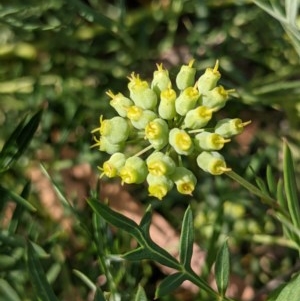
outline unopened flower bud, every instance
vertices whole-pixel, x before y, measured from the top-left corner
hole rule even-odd
[[[139,106],[146,110],[147,109],[151,110],[156,108],[157,102],[157,96],[155,92],[152,89],[148,88],[142,92],[136,95],[135,101],[134,98],[132,98],[137,106]]]
[[[155,92],[151,89],[149,88],[149,84],[145,81],[141,80],[138,75],[136,77],[134,73],[133,73],[130,78],[130,82],[128,86],[130,91],[130,96],[136,106],[138,106],[145,110],[149,109],[153,109],[156,107],[157,103],[157,96]]]
[[[165,176],[157,176],[150,174],[148,174],[147,179],[149,196],[153,196],[159,199],[160,200],[172,189],[173,185],[173,184],[172,180]]]
[[[109,154],[113,154],[117,152],[121,152],[124,150],[125,146],[125,141],[123,141],[119,143],[111,143],[105,136],[101,136],[99,140],[95,140],[98,142],[92,146],[99,146],[99,150],[102,151],[103,151]]]
[[[169,142],[170,144],[178,154],[183,155],[187,155],[191,154],[194,148],[194,146],[191,138],[187,132],[183,130],[181,130],[177,128],[174,128],[170,130],[169,135]]]
[[[100,121],[100,125],[101,123],[99,130],[101,135],[106,137],[112,144],[120,143],[127,140],[128,136],[129,136],[130,128],[128,123],[127,120],[122,117],[118,116],[114,117],[110,119],[103,120],[101,115]]]
[[[130,96],[131,98],[131,93],[133,93],[139,90],[143,90],[150,87],[147,81],[145,81],[141,80],[139,74],[135,74],[133,71],[130,76],[127,78],[129,79],[128,88],[130,92]]]
[[[213,175],[220,175],[227,171],[231,170],[232,169],[226,167],[226,163],[222,155],[221,155],[217,152],[213,152],[203,151],[198,155],[197,159],[197,163],[200,168],[205,171],[212,174]]]
[[[144,110],[141,108],[137,106],[131,106],[127,111],[127,116],[128,118],[131,122],[134,128],[135,127],[137,129],[144,129],[148,123],[156,118],[157,118],[157,116],[153,111],[149,110]]]
[[[145,181],[148,171],[147,173],[147,168],[146,164],[140,157],[134,156],[129,158],[125,161],[125,165],[120,169],[119,174],[122,180],[122,183],[132,184],[134,183],[139,184]]]
[[[194,141],[196,146],[203,150],[218,150],[222,149],[225,143],[230,142],[230,139],[225,139],[220,135],[215,133],[205,132],[201,132],[195,136],[195,140]]]
[[[194,174],[188,169],[184,167],[177,167],[174,173],[171,177],[175,184],[179,193],[188,195],[192,195],[193,190],[194,191],[197,181],[197,180]]]
[[[177,75],[176,80],[176,84],[179,90],[183,90],[194,85],[195,80],[196,68],[193,68],[192,66],[194,62],[194,60],[191,60],[188,65],[183,65]]]
[[[210,108],[214,108],[218,110],[224,107],[229,97],[229,94],[234,91],[233,89],[229,90],[225,90],[223,86],[218,86],[216,87],[202,95],[202,105],[203,105]]]
[[[119,152],[115,153],[108,159],[110,160],[105,161],[102,168],[99,169],[102,170],[102,174],[99,176],[101,177],[104,175],[110,178],[118,176],[120,170],[124,165],[126,160],[126,156],[122,153]]]
[[[156,64],[157,68],[157,69],[153,74],[153,79],[151,83],[151,89],[159,96],[161,92],[171,86],[171,82],[169,77],[169,73],[168,70],[164,69],[162,64]]]
[[[220,72],[218,70],[219,64],[218,60],[217,60],[214,68],[207,68],[202,76],[198,79],[197,84],[198,89],[201,94],[205,94],[206,92],[211,90],[216,87],[216,85],[221,76]]]
[[[176,98],[175,105],[176,111],[179,115],[184,116],[188,113],[187,112],[195,108],[196,105],[200,95],[196,87],[189,87],[182,91],[182,92],[177,99]]]
[[[215,129],[215,133],[216,133],[226,138],[228,138],[241,133],[246,125],[250,124],[251,122],[252,121],[243,122],[240,118],[228,119],[229,118],[221,120],[216,124]]]
[[[145,138],[150,139],[155,139],[160,138],[161,135],[165,135],[165,133],[168,133],[168,126],[165,120],[164,120],[160,118],[157,118],[148,123],[145,129]]]
[[[146,162],[148,169],[149,173],[155,176],[159,176],[168,175],[172,174],[175,170],[176,165],[172,158],[164,153],[160,152],[154,152],[147,158]]]
[[[160,118],[156,118],[148,123],[145,128],[145,138],[148,139],[150,143],[155,149],[159,150],[166,146],[168,142],[168,139],[169,129],[167,124],[166,121]]]
[[[161,118],[168,120],[169,120],[173,119],[176,115],[175,105],[176,95],[176,91],[170,88],[166,88],[168,89],[163,90],[160,95],[160,104],[159,102],[158,112]]]
[[[207,123],[211,120],[214,109],[211,109],[204,106],[200,106],[190,111],[186,114],[183,124],[183,128],[198,129],[202,127],[207,125]]]
[[[116,95],[110,90],[105,93],[112,98],[110,102],[110,104],[117,112],[121,117],[126,117],[127,115],[127,108],[133,105],[133,101],[126,97],[121,93],[116,94]]]

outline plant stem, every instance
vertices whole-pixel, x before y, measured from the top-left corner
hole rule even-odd
[[[221,296],[215,291],[205,282],[193,271],[191,270],[184,270],[184,271],[187,275],[189,280],[200,288],[204,290],[213,296],[214,296],[217,301],[236,301],[232,299],[224,296]]]
[[[234,171],[230,170],[231,171],[226,171],[225,174],[232,179],[248,190],[248,191],[257,196],[260,197],[263,203],[266,204],[276,211],[280,212],[286,216],[287,214],[284,209],[280,206],[276,200],[271,197],[260,190],[258,188],[236,173]]]

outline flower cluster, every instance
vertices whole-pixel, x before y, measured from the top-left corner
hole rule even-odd
[[[218,60],[213,68],[208,68],[195,82],[196,72],[193,59],[188,65],[183,65],[176,77],[176,87],[173,86],[167,70],[163,68],[162,64],[158,64],[151,83],[141,79],[139,75],[132,73],[128,84],[129,93],[128,97],[120,93],[114,94],[111,90],[106,93],[111,98],[110,105],[114,108],[118,115],[110,119],[105,119],[100,115],[100,126],[92,131],[96,143],[93,145],[112,156],[99,168],[102,176],[121,178],[122,183],[140,183],[147,182],[149,195],[161,200],[175,185],[179,193],[191,195],[195,188],[197,180],[193,172],[184,166],[183,157],[189,157],[196,160],[197,165],[203,170],[213,175],[219,175],[229,170],[223,157],[219,152],[232,136],[239,134],[250,121],[244,122],[239,118],[219,120],[214,126],[206,127],[211,120],[214,113],[224,107],[230,95],[234,90],[226,90],[223,86],[217,85],[221,75],[218,69]]]

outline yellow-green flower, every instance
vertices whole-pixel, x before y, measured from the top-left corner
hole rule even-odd
[[[112,156],[100,167],[101,177],[105,176],[109,178],[120,177],[123,184],[140,184],[147,181],[149,195],[162,200],[175,185],[179,194],[192,195],[197,185],[196,175],[190,170],[196,172],[198,167],[202,170],[213,175],[219,175],[231,169],[227,167],[224,157],[219,152],[225,144],[231,142],[229,138],[242,132],[251,121],[244,122],[239,118],[227,118],[215,122],[214,113],[225,106],[233,89],[226,90],[223,86],[217,85],[221,75],[218,60],[213,68],[207,68],[204,73],[195,82],[196,70],[193,59],[186,65],[182,65],[173,83],[169,73],[162,64],[158,64],[151,81],[142,80],[138,74],[130,73],[128,87],[129,95],[121,93],[113,93],[110,89],[106,93],[110,98],[110,103],[117,115],[109,119],[105,119],[100,115],[100,126],[92,131],[95,142],[94,146]],[[191,170],[189,164],[195,165]]]
[[[174,128],[170,131],[169,136],[169,142],[172,147],[173,147],[177,154],[182,155],[187,155],[191,154],[194,148],[193,142],[190,136],[186,131],[178,129],[179,128]]]
[[[134,157],[129,157],[125,162],[124,166],[120,169],[119,174],[122,180],[122,183],[133,184],[133,183],[138,184],[144,182],[147,176],[147,168],[145,162],[140,157],[132,156]]]
[[[194,174],[188,169],[184,167],[177,167],[174,173],[171,177],[174,182],[179,193],[188,195],[192,195],[192,193],[194,190],[196,186],[197,180]]]
[[[226,163],[223,156],[221,155],[217,152],[213,152],[203,151],[198,155],[197,159],[197,163],[199,167],[203,170],[212,174],[213,175],[220,175],[227,171],[229,171],[232,169],[228,168],[227,169]]]
[[[172,189],[173,185],[173,183],[171,179],[165,176],[157,176],[152,174],[148,174],[147,179],[149,196],[153,196],[159,199],[160,200],[162,200],[163,196],[164,198],[168,192]]]
[[[195,60],[194,59],[190,61],[188,65],[182,65],[180,70],[176,77],[176,86],[177,86],[179,90],[183,90],[194,85],[195,81],[196,68],[192,67]]]
[[[171,157],[166,154],[162,152],[154,152],[147,158],[146,162],[148,169],[149,173],[155,176],[171,175],[175,170],[176,165],[174,161]]]

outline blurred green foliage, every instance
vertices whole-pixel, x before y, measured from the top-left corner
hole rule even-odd
[[[0,301],[35,300],[26,265],[26,247],[28,239],[34,242],[35,250],[55,294],[62,300],[73,300],[75,294],[79,300],[86,300],[92,288],[71,270],[79,270],[94,283],[100,284],[108,278],[102,290],[122,292],[122,300],[132,300],[139,282],[146,288],[148,299],[154,295],[154,285],[164,276],[150,262],[140,264],[121,261],[111,255],[122,253],[130,248],[129,236],[121,231],[114,234],[106,223],[89,210],[65,205],[64,215],[74,217],[73,230],[75,237],[69,235],[57,222],[53,221],[34,193],[30,193],[30,185],[25,172],[35,162],[41,161],[53,177],[64,196],[59,172],[64,168],[88,162],[95,171],[102,160],[101,153],[90,149],[92,141],[90,131],[97,126],[100,113],[107,116],[111,113],[105,91],[127,91],[127,77],[133,70],[145,78],[149,77],[157,62],[163,62],[173,76],[177,71],[177,65],[195,57],[198,70],[203,70],[219,59],[223,76],[221,83],[227,88],[236,88],[236,97],[228,105],[227,112],[229,116],[241,114],[257,123],[257,129],[244,152],[236,140],[236,151],[227,149],[228,164],[249,179],[254,179],[255,175],[264,177],[267,164],[273,165],[276,175],[281,168],[279,162],[280,137],[287,136],[295,157],[295,174],[300,178],[299,134],[300,118],[300,79],[299,56],[289,35],[277,20],[250,1],[242,0],[174,0],[158,1],[50,0],[46,1],[30,0],[4,0],[0,5],[0,149],[27,113],[33,114],[42,107],[44,112],[34,138],[17,162],[0,175],[1,185],[30,202],[39,210],[32,214],[20,204],[13,208],[13,216],[7,222],[7,215],[12,205],[5,193],[0,195]],[[219,241],[229,234],[233,239],[233,271],[242,276],[248,275],[258,290],[275,277],[292,269],[297,259],[296,251],[277,248],[275,260],[261,253],[258,245],[267,241],[258,234],[281,235],[279,224],[265,213],[266,207],[262,205],[253,206],[254,198],[238,187],[233,187],[230,179],[206,177],[200,173],[200,184],[193,198],[183,197],[173,193],[162,203],[152,202],[140,188],[133,190],[143,203],[150,203],[178,230],[185,207],[190,203],[195,213],[195,236],[200,245],[214,255]],[[66,146],[75,151],[75,156],[63,157],[62,152]],[[174,300],[174,295],[161,300]],[[299,15],[295,26],[299,28]],[[271,251],[264,245],[266,253]]]

